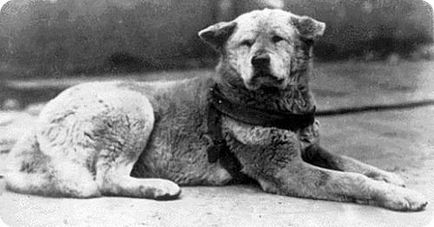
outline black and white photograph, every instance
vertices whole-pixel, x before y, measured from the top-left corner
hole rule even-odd
[[[0,226],[20,227],[73,226],[133,226],[204,227],[208,226],[369,227],[434,227],[434,0],[0,0]]]

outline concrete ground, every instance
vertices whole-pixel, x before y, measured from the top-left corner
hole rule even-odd
[[[78,199],[50,198],[12,193],[4,190],[4,182],[0,178],[0,217],[11,226],[394,226],[434,226],[434,105],[423,107],[322,117],[318,117],[321,122],[323,146],[337,153],[347,155],[401,175],[407,181],[407,187],[425,194],[430,203],[424,211],[411,213],[390,211],[382,208],[354,204],[295,198],[266,194],[257,187],[250,185],[242,185],[219,187],[183,187],[182,198],[172,201],[155,201],[142,199],[109,197],[82,200]],[[424,63],[403,63],[397,66],[385,66],[373,64],[364,65],[348,63],[328,65],[319,65],[320,71],[313,78],[313,88],[317,95],[320,111],[341,107],[355,107],[364,105],[415,102],[434,98],[434,61]],[[1,119],[12,119],[22,113],[2,113],[0,117],[0,136],[12,131],[17,135],[31,123],[33,118],[27,115],[23,116],[11,126],[1,125]],[[5,153],[0,158],[0,175],[3,167]],[[372,71],[362,71],[369,66]]]

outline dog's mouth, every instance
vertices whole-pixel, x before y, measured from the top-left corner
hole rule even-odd
[[[284,78],[280,78],[276,76],[268,70],[256,70],[250,82],[251,87],[257,89],[261,87],[268,88],[284,88],[285,83],[285,79]]]

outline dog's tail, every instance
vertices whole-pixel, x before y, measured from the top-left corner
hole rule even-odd
[[[34,191],[43,188],[43,185],[49,185],[49,178],[47,178],[46,173],[43,168],[46,164],[46,157],[40,152],[35,133],[33,130],[28,132],[18,140],[14,147],[11,150],[6,160],[6,168],[4,174],[7,189],[18,192],[25,193],[40,194],[40,191]]]

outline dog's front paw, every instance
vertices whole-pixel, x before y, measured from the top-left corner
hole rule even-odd
[[[405,183],[403,179],[399,176],[396,174],[384,171],[380,172],[382,173],[376,173],[368,174],[368,177],[378,181],[383,181],[390,184],[396,185],[401,187],[405,187]]]
[[[425,197],[421,194],[415,191],[404,188],[392,186],[390,189],[379,194],[378,202],[380,206],[394,210],[403,211],[419,211],[424,209],[428,203]]]
[[[163,179],[156,179],[158,182],[153,186],[155,186],[152,197],[157,200],[170,200],[178,198],[181,192],[181,190],[179,186],[175,183],[171,181]]]

